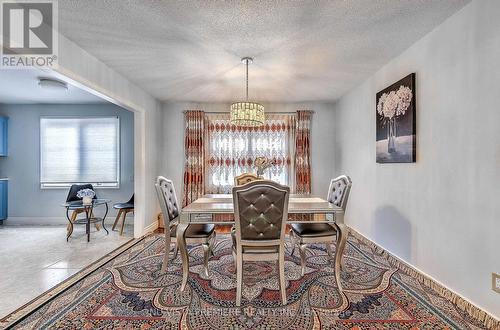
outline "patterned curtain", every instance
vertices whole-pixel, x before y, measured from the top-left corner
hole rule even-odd
[[[292,150],[295,146],[293,135],[295,124],[295,115],[274,113],[276,114],[266,114],[266,120],[265,125],[258,127],[240,127],[230,124],[229,114],[205,114],[208,128],[206,158],[205,162],[206,184],[207,193],[230,193],[234,183],[234,177],[243,173],[256,173],[253,163],[256,157],[264,156],[276,163],[265,171],[264,177],[290,186],[293,181],[293,154]]]
[[[205,124],[205,116],[203,111],[185,111],[185,158],[184,181],[183,205],[186,206],[200,197],[205,193],[204,170],[204,162],[205,156],[204,152],[205,148],[204,144]]]
[[[312,111],[299,110],[297,113],[297,119],[295,143],[295,160],[296,194],[307,194],[311,193],[311,175],[310,152],[310,135]]]

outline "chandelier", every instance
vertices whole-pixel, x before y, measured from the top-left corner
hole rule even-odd
[[[258,103],[248,101],[248,65],[252,63],[253,59],[250,57],[243,57],[242,61],[246,66],[246,98],[245,102],[238,102],[231,104],[230,111],[230,122],[238,126],[253,127],[260,126],[264,124],[264,106]]]

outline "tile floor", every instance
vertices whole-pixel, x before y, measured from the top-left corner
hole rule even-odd
[[[0,225],[0,318],[6,315],[77,272],[89,264],[123,244],[133,237],[133,228],[131,224],[125,226],[124,235],[120,236],[117,231],[111,231],[111,224],[106,225],[111,234],[107,235],[104,230],[97,231],[92,226],[91,241],[87,243],[85,232],[85,226],[81,225],[76,226],[72,236],[66,243],[66,226],[26,226]]]

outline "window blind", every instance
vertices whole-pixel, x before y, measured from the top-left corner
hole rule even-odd
[[[119,187],[120,150],[119,145],[119,117],[41,117],[40,122],[40,163],[41,167],[40,180],[41,188],[60,187],[66,187],[76,183],[91,183],[96,186],[109,187]]]

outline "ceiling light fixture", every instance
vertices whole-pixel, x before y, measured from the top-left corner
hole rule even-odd
[[[241,60],[246,66],[246,98],[245,102],[238,102],[231,104],[230,111],[230,122],[238,126],[253,127],[260,126],[264,124],[265,117],[264,114],[264,106],[258,103],[248,101],[248,65],[254,62],[251,57],[245,57]]]
[[[43,77],[39,77],[38,80],[38,85],[42,88],[49,90],[56,90],[60,91],[62,90],[67,91],[68,87],[67,83],[62,81],[50,78]]]

